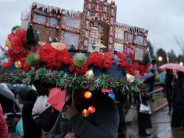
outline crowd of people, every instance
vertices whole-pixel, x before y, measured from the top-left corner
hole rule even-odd
[[[43,136],[46,138],[86,138],[84,137],[93,138],[118,138],[118,133],[124,135],[123,130],[126,128],[123,111],[123,105],[126,98],[118,93],[115,94],[116,98],[116,101],[100,91],[95,91],[92,98],[88,99],[84,99],[84,94],[87,90],[79,89],[74,91],[68,88],[66,89],[65,100],[65,104],[61,112],[53,108],[47,101],[51,87],[44,86],[40,85],[35,85],[36,91],[27,87],[19,86],[14,89],[16,96],[19,102],[19,104],[23,104],[22,115],[19,119],[19,123],[17,125],[18,128],[22,125],[22,133],[21,134],[22,138],[39,138]],[[184,76],[183,72],[177,72],[174,76],[172,70],[167,70],[164,88],[168,102],[169,110],[168,114],[172,114],[172,127],[178,127],[179,130],[184,130]],[[139,134],[142,136],[151,136],[146,131],[146,129],[152,128],[151,119],[150,114],[140,113],[140,105],[142,104],[147,105],[147,101],[151,99],[153,102],[152,96],[143,95],[140,102],[140,96],[134,95],[134,100],[137,105],[138,117],[138,122]],[[0,138],[8,138],[8,128],[5,120],[3,116],[3,111],[0,104],[0,120],[2,123],[0,131]],[[83,110],[90,106],[95,107],[95,113],[88,116],[84,118],[81,114]],[[150,85],[149,82],[154,82],[153,77],[149,81],[145,81],[149,89],[148,92],[153,90],[154,86]]]

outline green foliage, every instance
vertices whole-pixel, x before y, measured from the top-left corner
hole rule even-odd
[[[91,91],[92,91],[103,88],[104,89],[113,89],[120,90],[123,94],[131,92],[140,93],[138,92],[145,93],[146,93],[146,86],[143,84],[133,85],[133,83],[129,83],[129,82],[122,79],[115,78],[109,75],[103,75],[89,79],[88,79],[83,76],[77,76],[69,75],[61,71],[52,70],[48,70],[45,68],[40,69],[36,70],[33,68],[28,72],[26,72],[22,70],[14,72],[8,73],[10,72],[6,72],[0,75],[0,83],[4,82],[7,83],[17,84],[18,83],[26,85],[32,85],[36,82],[41,84],[52,85],[63,88],[67,85],[69,87],[73,89],[80,89],[78,88],[87,89]]]
[[[26,40],[28,43],[29,44],[35,44],[36,42],[34,31],[32,26],[31,22],[29,22],[26,35]]]
[[[38,29],[35,37],[36,37],[36,42],[41,41],[39,30]]]
[[[21,28],[21,26],[16,26],[12,28],[12,32],[14,30],[20,30]]]
[[[145,65],[149,63],[150,63],[150,57],[149,52],[146,52],[143,59],[143,64]]]

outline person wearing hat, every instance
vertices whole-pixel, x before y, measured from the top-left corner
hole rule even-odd
[[[54,126],[48,135],[47,138],[118,138],[118,129],[120,117],[119,119],[119,113],[115,104],[113,100],[108,96],[104,94],[99,91],[95,91],[93,92],[91,97],[86,98],[85,96],[88,91],[83,89],[78,89],[72,92],[72,90],[67,89],[66,92],[66,99],[68,99],[65,104]],[[93,109],[91,112],[89,109],[92,105]]]

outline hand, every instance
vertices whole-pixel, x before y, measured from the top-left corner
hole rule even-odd
[[[75,102],[73,99],[71,107],[70,105],[66,105],[65,109],[64,107],[64,112],[63,113],[67,118],[68,120],[79,112],[77,111],[76,107]]]
[[[72,132],[68,132],[65,136],[64,138],[77,138],[76,133]]]

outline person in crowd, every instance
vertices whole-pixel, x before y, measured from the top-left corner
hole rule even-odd
[[[114,102],[111,98],[104,94],[99,91],[96,91],[92,93],[92,97],[87,99],[84,96],[86,90],[82,89],[78,89],[73,92],[67,88],[66,93],[67,98],[66,99],[67,101],[64,106],[53,128],[48,135],[47,138],[81,138],[85,137],[90,138],[118,138],[118,134],[119,118],[119,114],[116,106]],[[88,114],[84,109],[88,109],[89,106],[93,106],[96,112]],[[67,120],[63,118],[63,115],[66,116]]]
[[[43,132],[44,138],[46,138],[48,134],[54,125],[56,120],[57,120],[58,116],[60,112],[56,110],[49,104],[47,102],[48,97],[49,93],[49,88],[48,88],[44,86],[44,87],[40,85],[35,85],[37,92],[39,96],[39,97],[36,101],[33,108],[32,112],[32,116],[34,120],[35,123],[43,128]]]
[[[173,88],[172,84],[174,80],[173,81],[174,77],[172,73],[172,70],[168,69],[166,71],[165,85],[166,97],[168,102],[169,110],[168,114],[171,114],[172,106],[172,92]]]
[[[0,138],[9,138],[8,129],[6,121],[3,114],[3,110],[1,104],[0,105]]]
[[[19,87],[16,89],[17,97],[17,98],[20,104],[23,104],[22,116],[23,126],[24,134],[24,138],[40,138],[42,135],[41,131],[41,127],[40,127],[34,123],[33,119],[32,118],[32,110],[35,102],[37,98],[37,95],[35,91],[31,89],[24,87]]]
[[[181,121],[182,126],[177,129],[182,130],[184,130],[184,73],[182,72],[177,72],[178,79],[177,80],[174,86],[173,91],[173,101],[174,105],[178,112],[180,116],[182,123]]]
[[[151,118],[150,114],[140,113],[140,105],[141,103],[140,98],[141,97],[137,96],[137,105],[138,119],[138,123],[139,135],[142,136],[149,136],[151,135],[147,133],[146,130],[147,129],[148,129],[152,128],[151,119]],[[143,96],[141,96],[142,102],[143,104],[147,106],[148,104],[147,105],[147,100],[151,99],[150,98],[149,96],[145,95]]]
[[[144,83],[147,87],[148,89],[147,88],[147,93],[152,92],[154,89],[155,78],[155,71],[153,69],[149,72],[153,74],[154,74],[153,76],[145,80]],[[154,102],[152,94],[151,95],[151,101]]]

